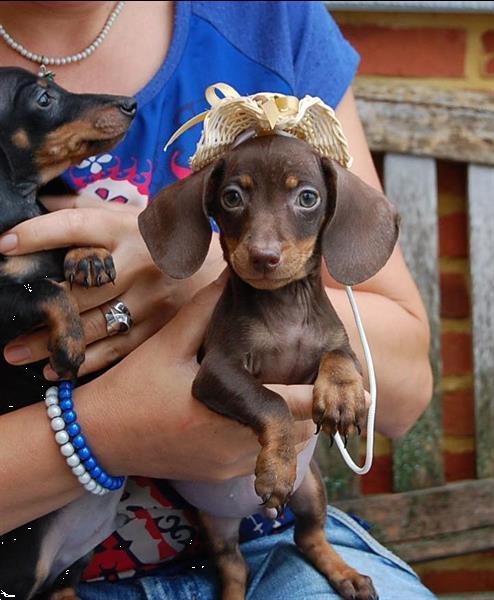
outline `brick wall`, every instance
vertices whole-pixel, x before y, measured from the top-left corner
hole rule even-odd
[[[332,11],[333,15],[346,37],[360,53],[362,59],[358,77],[380,81],[398,81],[409,85],[420,84],[447,89],[466,89],[494,91],[494,15],[338,12]],[[446,481],[475,478],[475,453],[470,301],[466,201],[466,169],[464,164],[438,162],[442,337],[444,454]],[[494,552],[486,552],[452,559],[433,561],[414,565],[425,583],[438,593],[494,590]],[[371,473],[362,480],[362,493],[386,493],[392,491],[392,462],[390,441],[377,435],[375,464]],[[376,156],[377,167],[381,169],[381,157]]]

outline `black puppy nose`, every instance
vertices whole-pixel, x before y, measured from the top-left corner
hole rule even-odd
[[[119,103],[119,107],[122,113],[123,113],[127,116],[135,116],[137,108],[137,103],[135,99],[131,98],[124,98]]]
[[[254,248],[256,247],[250,249],[250,259],[254,269],[260,272],[271,271],[275,269],[280,263],[281,258],[280,253],[278,250],[271,248]]]

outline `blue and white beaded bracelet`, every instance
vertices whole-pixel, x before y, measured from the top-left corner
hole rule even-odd
[[[103,468],[98,464],[81,431],[74,408],[72,396],[73,384],[68,381],[62,381],[59,386],[49,387],[45,394],[45,403],[47,407],[47,414],[51,422],[51,427],[55,433],[55,440],[59,444],[61,453],[65,458],[68,465],[83,487],[88,491],[97,495],[102,495],[121,488],[126,478],[112,476],[105,472]]]

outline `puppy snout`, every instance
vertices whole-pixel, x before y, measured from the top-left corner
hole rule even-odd
[[[254,247],[250,249],[250,257],[251,263],[255,270],[262,273],[268,271],[272,271],[277,268],[281,260],[281,255],[279,250],[275,248],[264,248]]]
[[[136,113],[137,107],[137,103],[135,99],[131,98],[122,98],[119,103],[119,107],[122,113],[127,116],[133,117]]]

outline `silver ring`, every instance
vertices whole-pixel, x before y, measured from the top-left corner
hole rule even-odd
[[[119,300],[110,305],[104,313],[106,323],[106,327],[108,336],[112,336],[118,334],[125,334],[129,332],[133,325],[133,320],[129,310],[125,303]]]

